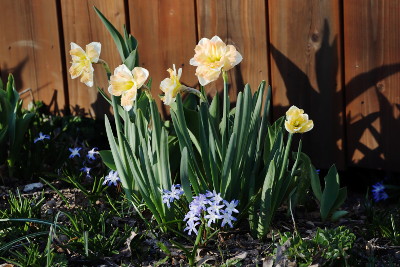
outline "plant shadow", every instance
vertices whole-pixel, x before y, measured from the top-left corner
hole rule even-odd
[[[373,69],[367,72],[357,75],[341,88],[338,84],[339,62],[337,36],[334,37],[333,42],[329,43],[330,31],[328,22],[325,20],[323,28],[321,45],[315,56],[315,68],[317,88],[313,87],[307,74],[300,69],[297,65],[281,52],[273,44],[269,44],[272,57],[282,78],[286,88],[286,95],[289,103],[303,108],[314,121],[315,126],[313,130],[302,137],[304,142],[304,149],[310,156],[319,168],[328,168],[330,164],[337,162],[342,169],[355,164],[365,167],[378,168],[387,168],[387,170],[398,170],[398,166],[394,166],[395,156],[393,146],[399,147],[399,129],[393,134],[393,125],[399,124],[399,119],[395,118],[393,113],[394,105],[390,103],[383,93],[376,89],[377,97],[379,104],[379,112],[372,113],[355,122],[350,120],[352,114],[348,113],[347,118],[343,115],[351,102],[372,87],[376,87],[380,81],[400,71],[400,63],[384,65]],[[374,148],[367,147],[361,138],[366,130],[371,132],[378,145]],[[275,119],[285,114],[289,106],[274,105],[274,115]],[[352,157],[357,150],[362,152],[362,159],[357,162],[352,162]],[[373,126],[373,121],[380,120],[380,129]]]

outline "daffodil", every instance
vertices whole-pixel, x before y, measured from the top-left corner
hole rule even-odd
[[[182,73],[182,69],[180,68],[179,68],[177,73],[174,63],[173,65],[173,69],[169,68],[167,71],[169,72],[170,76],[170,78],[165,78],[160,84],[160,89],[164,92],[164,96],[161,97],[161,99],[164,103],[166,105],[170,105],[174,102],[177,95],[180,92],[186,88],[187,87],[183,85],[179,82]]]
[[[135,67],[131,72],[126,65],[122,64],[114,70],[114,74],[110,78],[110,84],[108,88],[109,93],[115,96],[121,96],[121,104],[125,110],[129,111],[132,107],[137,95],[137,90],[142,86],[149,76],[149,72],[145,68]]]
[[[313,127],[314,126],[313,121],[309,119],[307,114],[305,114],[303,109],[300,109],[295,106],[291,106],[287,112],[286,113],[286,117],[285,126],[286,130],[290,133],[304,133],[310,131]]]
[[[86,46],[86,53],[78,44],[71,42],[71,49],[69,53],[72,57],[72,65],[69,70],[72,80],[80,76],[81,76],[80,81],[90,87],[94,86],[93,85],[93,73],[94,69],[93,68],[92,63],[96,63],[98,62],[101,50],[101,44],[98,42],[93,42],[87,45]]]
[[[214,36],[211,40],[203,37],[195,48],[195,53],[194,57],[190,60],[190,64],[197,67],[196,71],[196,75],[198,78],[201,85],[204,86],[213,81],[217,80],[222,71],[227,71],[231,69],[242,61],[242,56],[236,49],[233,45],[226,45],[218,36]]]

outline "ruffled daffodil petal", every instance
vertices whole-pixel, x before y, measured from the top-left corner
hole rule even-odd
[[[167,71],[169,72],[170,76],[170,78],[165,78],[160,84],[160,89],[164,92],[164,96],[160,99],[164,102],[165,105],[170,105],[175,101],[177,94],[186,88],[186,86],[182,85],[180,82],[180,78],[182,74],[182,69],[180,68],[176,71],[175,65],[173,65],[173,69],[169,68]]]
[[[286,111],[285,129],[290,133],[304,133],[310,131],[313,127],[314,126],[313,121],[309,119],[307,114],[305,114],[303,109],[300,109],[295,106],[291,106],[287,112]]]
[[[231,69],[242,61],[242,57],[235,47],[231,45],[226,45],[218,36],[214,36],[211,40],[203,37],[195,48],[195,53],[194,57],[190,60],[190,64],[197,67],[196,71],[196,75],[198,78],[201,85],[204,86],[211,82],[216,80],[219,76],[222,71],[227,71]]]
[[[121,96],[121,104],[125,110],[129,111],[132,107],[137,95],[137,90],[141,88],[150,74],[147,69],[139,67],[135,67],[131,72],[126,65],[122,64],[114,70],[114,74],[110,78],[110,82],[108,90],[111,95],[117,96]]]
[[[93,68],[92,63],[96,63],[98,62],[101,50],[101,44],[98,42],[92,42],[86,46],[86,52],[80,46],[75,43],[71,42],[71,47],[70,54],[72,58],[72,64],[69,70],[72,80],[80,76],[81,77],[80,81],[90,87],[94,86],[93,85],[93,73],[94,69]]]

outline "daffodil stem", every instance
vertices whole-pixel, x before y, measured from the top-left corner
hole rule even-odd
[[[195,94],[195,95],[199,97],[202,101],[207,102],[207,100],[203,94],[198,90],[193,88],[187,87],[185,87],[182,91],[189,93]]]
[[[227,72],[226,71],[222,71],[222,75],[224,83],[223,102],[223,117],[224,123],[223,121],[221,130],[222,134],[222,155],[224,161],[227,148],[229,135],[228,133],[229,129],[229,103],[228,88],[229,84]]]
[[[147,85],[143,84],[142,87],[143,89],[144,87],[144,91],[149,100],[153,99],[150,89]]]
[[[285,150],[284,158],[283,159],[283,163],[281,169],[280,176],[279,174],[279,179],[283,179],[282,178],[284,174],[287,169],[288,161],[290,150],[291,145],[292,141],[293,133],[289,133],[289,134],[286,147]]]
[[[121,135],[122,131],[121,122],[119,114],[118,106],[117,101],[117,97],[116,97],[113,95],[111,96],[112,100],[112,106],[113,106],[115,122],[117,133],[118,142],[119,146],[120,154],[123,155],[124,155],[123,145],[122,141],[122,137]]]
[[[98,62],[99,64],[103,64],[102,65],[105,70],[107,74],[107,79],[109,80],[111,76],[111,71],[107,62],[101,59],[99,59]]]

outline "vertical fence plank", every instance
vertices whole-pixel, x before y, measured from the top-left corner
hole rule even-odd
[[[181,83],[193,87],[197,85],[197,80],[192,69],[188,67],[190,58],[193,57],[196,42],[195,10],[194,1],[182,0],[151,0],[145,1],[137,0],[129,1],[129,10],[131,31],[138,41],[138,45],[140,65],[149,70],[152,81],[152,92],[154,97],[159,100],[158,95],[162,93],[159,87],[161,81],[169,76],[167,69],[172,68],[172,64],[175,64],[176,68],[182,68],[182,72]],[[158,101],[160,107],[166,111],[165,105],[160,105],[160,101]]]
[[[122,63],[116,47],[111,36],[95,12],[92,6],[96,6],[121,33],[126,22],[124,0],[109,1],[105,0],[62,0],[61,4],[66,56],[67,70],[69,69],[71,60],[69,53],[71,42],[75,42],[83,48],[92,41],[99,41],[102,45],[100,58],[108,62],[111,69],[112,70]],[[98,92],[95,86],[99,86],[107,91],[108,85],[107,78],[104,69],[99,65],[94,65],[94,86],[91,88],[80,82],[78,78],[71,80],[69,73],[66,73],[68,76],[69,100],[73,114],[84,114],[102,118],[104,114],[109,111],[109,106]]]
[[[64,108],[65,103],[63,77],[58,28],[56,2],[55,0],[32,0],[28,1],[18,0],[5,0],[0,2],[0,10],[2,10],[2,19],[0,45],[0,70],[3,81],[5,80],[9,73],[13,73],[18,91],[28,88],[32,89],[35,100],[42,100],[47,104],[51,105],[50,109],[56,112]],[[25,101],[25,106],[31,99],[28,93],[21,96]]]
[[[230,93],[230,100],[235,102],[238,91],[243,90],[244,84],[249,83],[254,92],[262,80],[266,80],[269,84],[268,70],[269,66],[268,61],[267,30],[267,14],[265,0],[249,0],[245,1],[235,0],[199,0],[197,4],[198,30],[199,38],[211,38],[215,35],[217,35],[228,44],[234,45],[243,56],[243,61],[237,66],[229,72],[229,79],[231,84]],[[222,78],[211,84],[206,87],[207,91],[212,94],[217,90],[221,91],[223,88]]]
[[[345,73],[346,89],[346,108],[348,143],[348,158],[353,165],[370,168],[384,168],[385,170],[400,171],[399,157],[400,143],[400,38],[399,30],[400,26],[400,1],[371,1],[345,0],[344,6]]]
[[[304,149],[309,155],[316,166],[320,168],[327,168],[335,162],[340,168],[344,168],[344,160],[343,137],[344,133],[343,122],[343,103],[341,55],[340,10],[339,0],[310,1],[306,0],[293,1],[287,0],[269,0],[271,56],[271,78],[273,86],[273,94],[274,114],[275,118],[283,115],[291,105],[295,105],[305,110],[314,122],[314,129],[302,137],[304,142]]]

